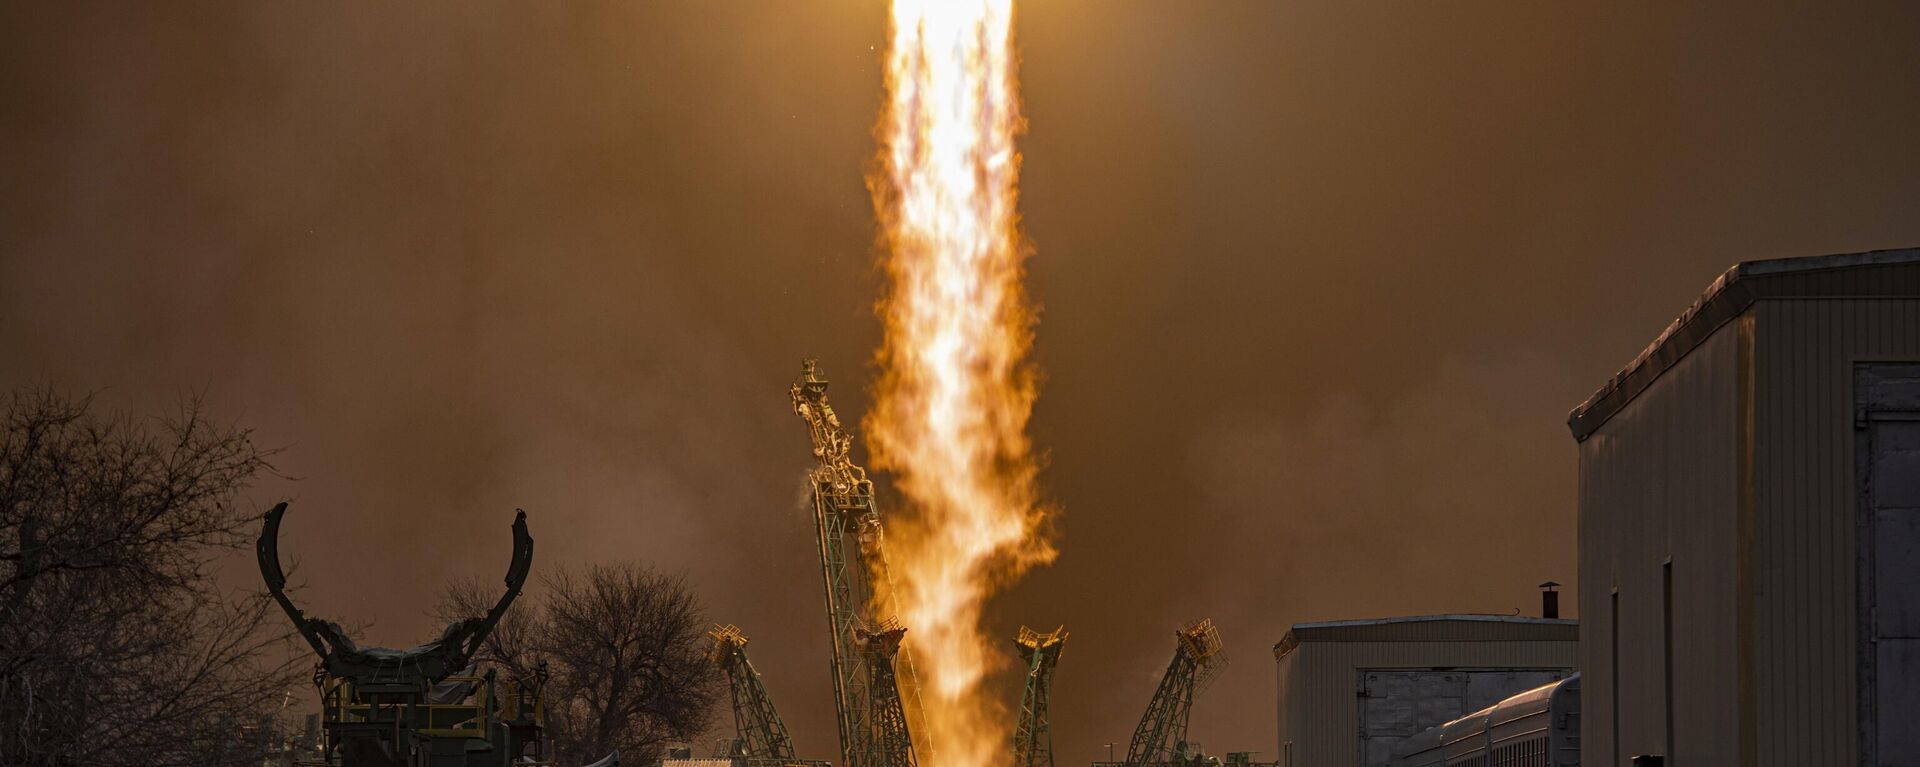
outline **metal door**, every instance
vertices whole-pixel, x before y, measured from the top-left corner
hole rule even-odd
[[[1860,512],[1858,517],[1859,599],[1862,646],[1859,654],[1862,763],[1876,767],[1920,767],[1920,672],[1920,365],[1862,364],[1856,370],[1856,411]]]

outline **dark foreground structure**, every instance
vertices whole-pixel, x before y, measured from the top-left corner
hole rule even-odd
[[[509,765],[549,765],[540,752],[544,713],[541,698],[543,672],[530,679],[499,680],[493,671],[475,677],[472,659],[522,589],[532,563],[533,543],[521,511],[513,522],[513,550],[502,596],[487,614],[455,621],[433,642],[403,650],[358,646],[337,623],[306,616],[285,593],[286,578],[278,557],[278,530],[287,505],[282,502],[269,511],[255,549],[263,579],[271,594],[319,658],[314,679],[322,695],[325,764],[341,767],[489,767]]]
[[[1666,764],[1793,765],[1920,765],[1920,441],[1920,249],[1741,263],[1725,273],[1635,360],[1570,415],[1569,424],[1579,447],[1579,540],[1583,765],[1620,765],[1637,755],[1666,755]]]

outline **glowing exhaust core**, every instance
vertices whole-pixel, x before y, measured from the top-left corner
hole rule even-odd
[[[870,184],[884,236],[889,291],[880,307],[886,335],[876,358],[881,372],[865,430],[875,466],[893,472],[907,509],[886,523],[896,603],[920,682],[928,737],[938,748],[920,759],[928,767],[990,767],[1010,760],[1006,705],[981,693],[981,681],[1002,657],[979,623],[984,600],[1029,568],[1055,557],[1033,487],[1037,466],[1025,432],[1035,395],[1033,372],[1025,361],[1035,320],[1022,290],[1024,250],[1015,215],[1019,161],[1013,140],[1022,127],[1016,93],[1012,0],[895,0],[886,62],[888,101],[880,124],[881,164]]]

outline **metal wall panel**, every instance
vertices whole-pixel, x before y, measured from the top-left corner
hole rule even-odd
[[[1856,427],[1855,370],[1862,363],[1920,363],[1920,251],[1887,252],[1745,263],[1727,272],[1644,353],[1569,418],[1580,447],[1580,562],[1587,763],[1619,765],[1631,754],[1668,752],[1669,762],[1756,765],[1860,764],[1861,742],[1877,742],[1859,718],[1869,689],[1860,684],[1863,637],[1876,628],[1862,614],[1859,446],[1870,427]]]
[[[1355,767],[1359,758],[1360,704],[1364,702],[1356,688],[1360,669],[1548,670],[1574,670],[1578,656],[1578,642],[1567,639],[1547,641],[1463,641],[1441,642],[1401,641],[1303,641],[1277,660],[1279,753],[1285,767],[1290,754],[1292,767]]]
[[[1756,316],[1754,470],[1753,484],[1752,639],[1758,660],[1753,669],[1753,765],[1855,764],[1859,763],[1857,579],[1854,379],[1856,362],[1920,362],[1920,301],[1909,299],[1778,299],[1760,300],[1750,311]],[[1886,289],[1870,273],[1818,275],[1823,280],[1855,280],[1860,294]]]
[[[1582,764],[1623,766],[1631,755],[1668,753],[1668,722],[1685,737],[1674,742],[1669,760],[1682,764],[1729,764],[1737,750],[1738,727],[1730,701],[1740,670],[1736,601],[1742,368],[1754,324],[1744,315],[1718,328],[1580,444],[1578,506],[1582,695]],[[1673,609],[1664,603],[1670,566]],[[1673,679],[1667,679],[1668,658],[1672,657]],[[1612,619],[1617,597],[1618,627]]]
[[[1444,724],[1474,710],[1466,705],[1467,680],[1472,672],[1449,670],[1358,669],[1359,691],[1358,725],[1360,764],[1364,767],[1391,767],[1396,747],[1404,740],[1428,728]]]
[[[1859,604],[1857,624],[1866,641],[1860,643],[1860,716],[1873,732],[1860,740],[1866,764],[1920,765],[1920,705],[1920,364],[1865,363],[1856,367],[1856,415],[1859,518],[1857,523]]]
[[[1278,752],[1282,767],[1298,767],[1301,762],[1294,758],[1294,739],[1307,730],[1305,724],[1289,726],[1300,718],[1288,716],[1288,690],[1294,689],[1294,665],[1300,664],[1300,653],[1289,652],[1283,656],[1275,656],[1273,667],[1273,707],[1281,716],[1281,748]]]

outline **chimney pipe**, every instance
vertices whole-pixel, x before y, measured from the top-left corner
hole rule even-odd
[[[1547,619],[1559,619],[1559,594],[1555,589],[1561,584],[1551,581],[1545,581],[1538,586],[1542,589],[1542,600],[1541,617]]]

